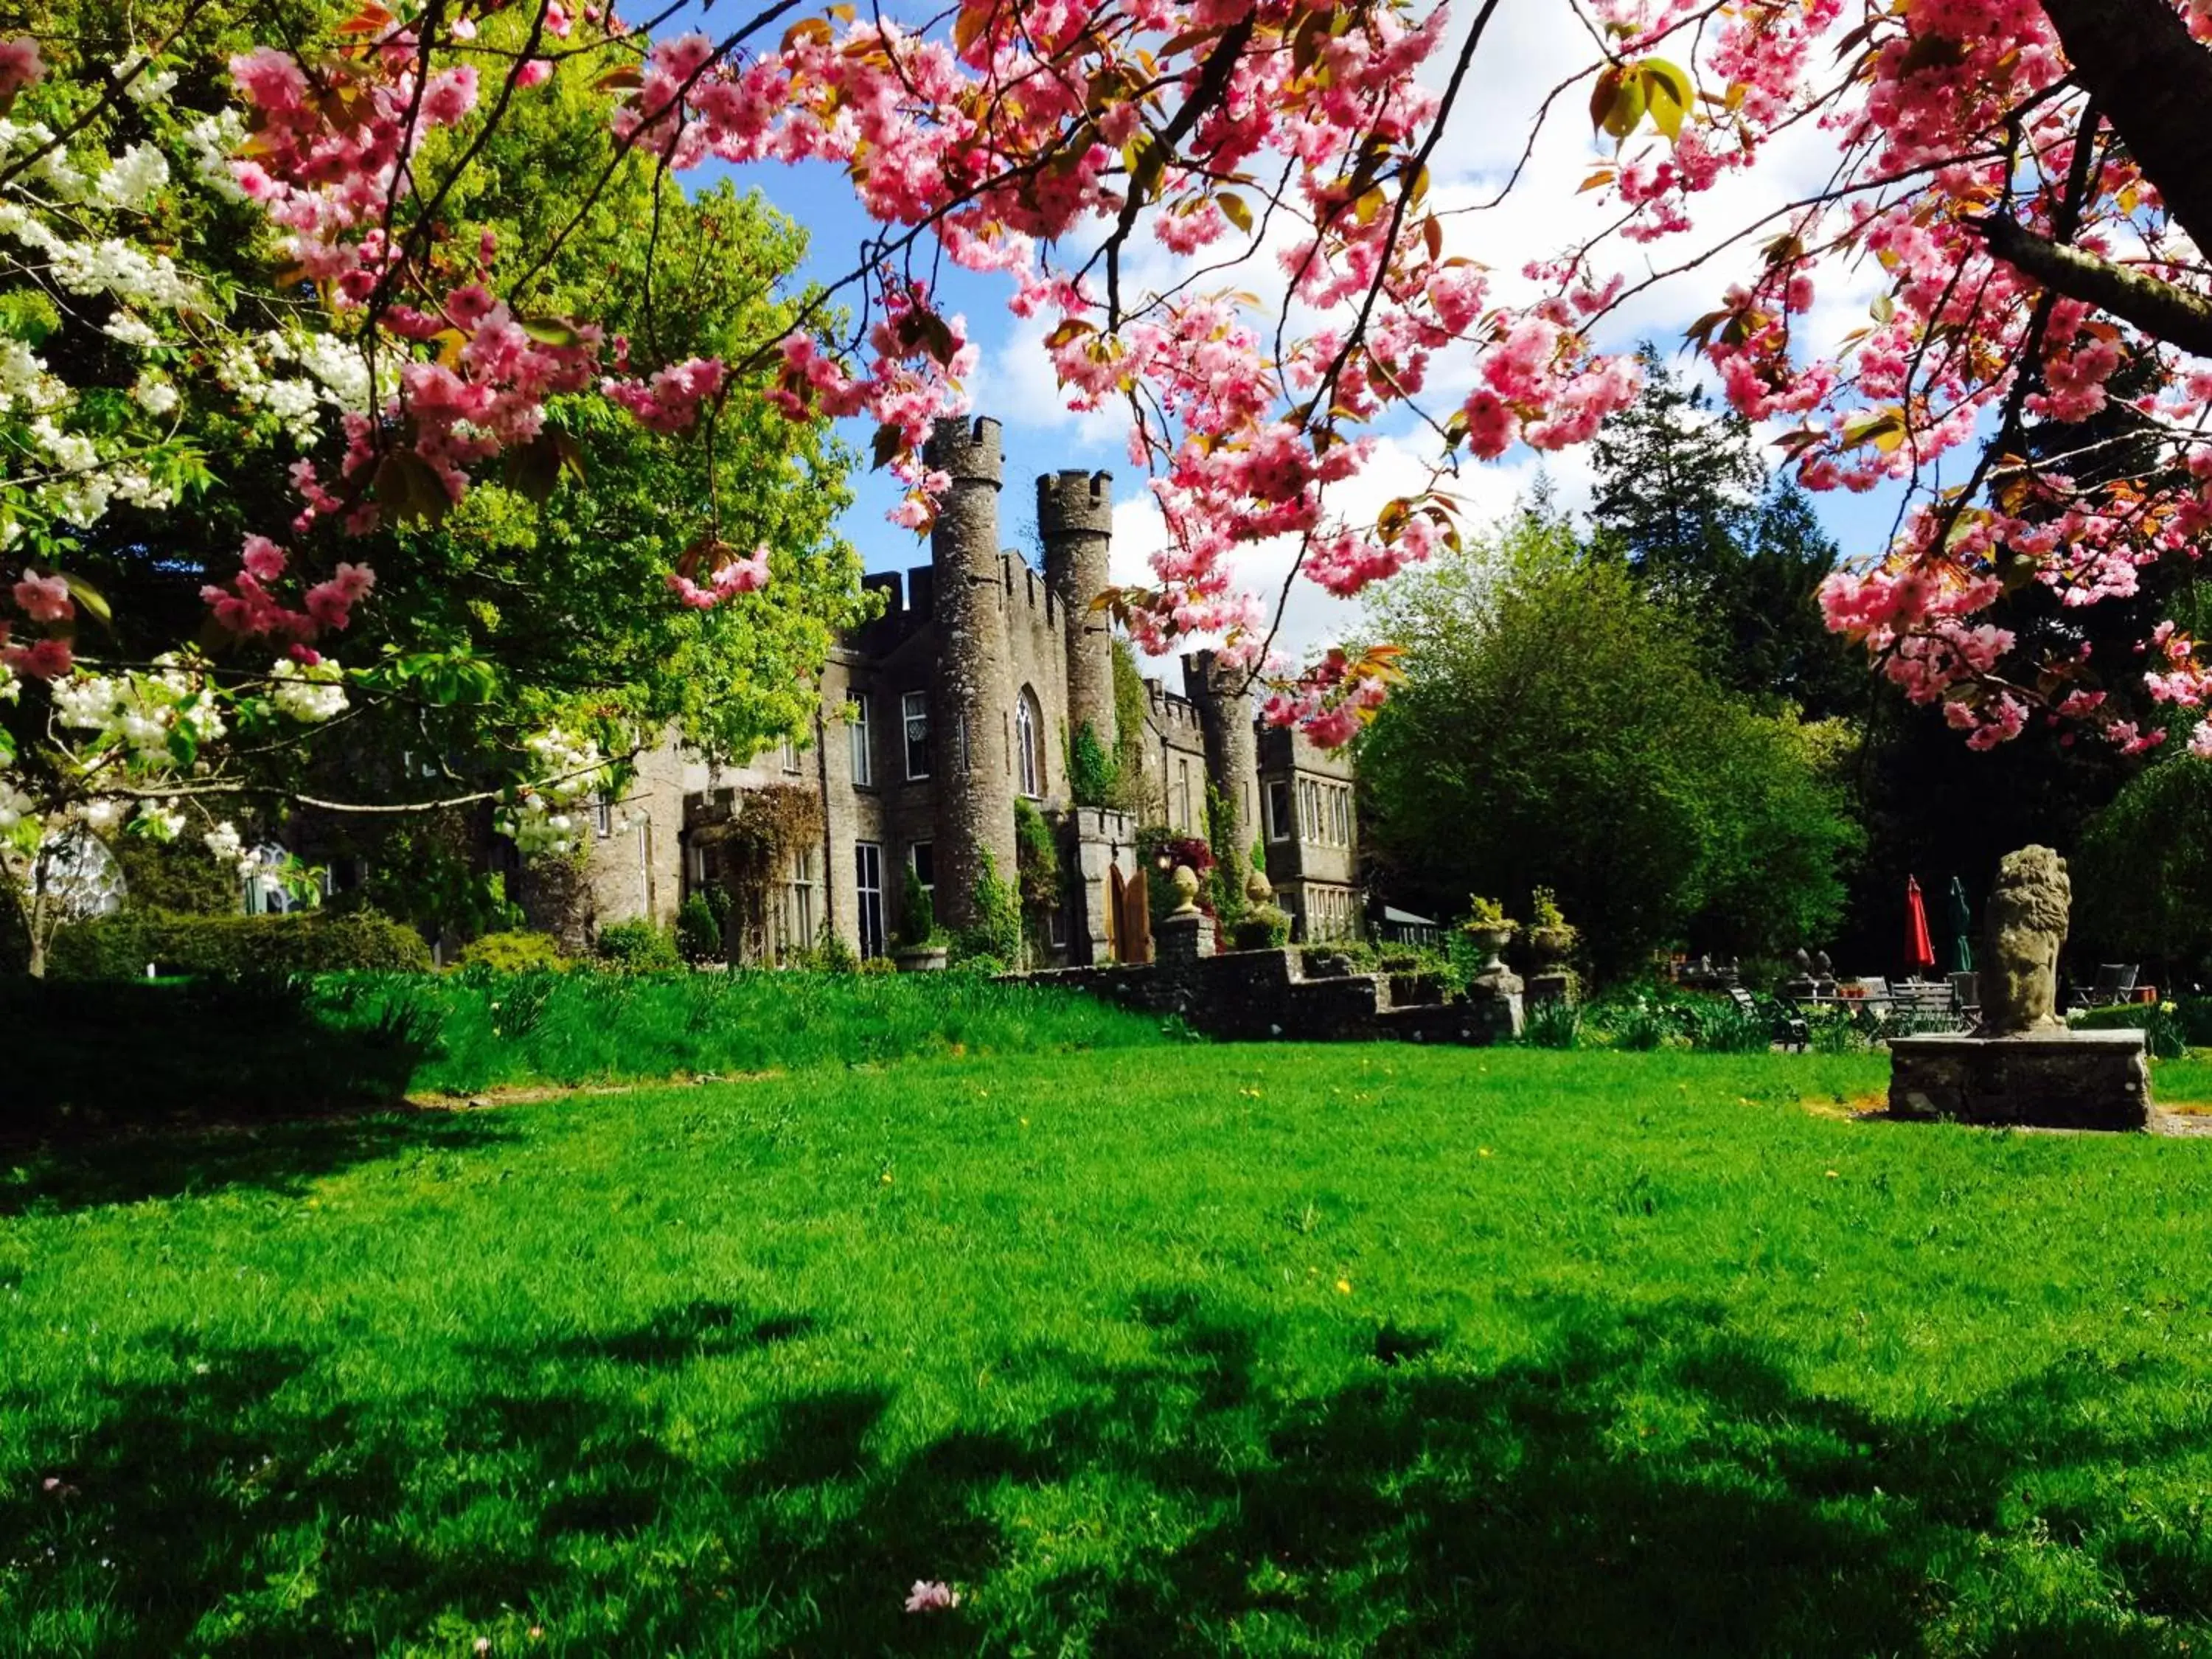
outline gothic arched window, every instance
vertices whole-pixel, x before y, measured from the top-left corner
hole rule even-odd
[[[1025,686],[1019,695],[1015,713],[1014,733],[1021,794],[1032,799],[1042,797],[1045,772],[1041,708],[1032,690]]]

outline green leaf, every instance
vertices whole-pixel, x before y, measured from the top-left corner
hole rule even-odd
[[[112,619],[110,603],[98,589],[82,577],[61,572],[62,579],[67,586],[74,600],[82,610],[104,626],[112,626]]]

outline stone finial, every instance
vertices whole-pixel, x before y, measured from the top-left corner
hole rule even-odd
[[[1997,1036],[2065,1029],[2057,1012],[2057,971],[2058,954],[2067,935],[2071,886],[2064,860],[2051,848],[2032,845],[2003,857],[1987,908],[1988,966],[1982,984],[1982,1030],[1984,1035]]]
[[[1189,865],[1178,865],[1173,872],[1172,879],[1180,900],[1173,914],[1176,915],[1191,915],[1198,914],[1197,896],[1200,888],[1200,878]]]
[[[1274,895],[1271,882],[1263,872],[1255,867],[1251,872],[1245,884],[1244,891],[1247,898],[1255,908],[1271,903]]]

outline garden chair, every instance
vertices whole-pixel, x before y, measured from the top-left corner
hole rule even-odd
[[[1786,1010],[1772,1020],[1773,1039],[1785,1048],[1802,1052],[1807,1048],[1809,1036],[1808,1021],[1801,1015]],[[1728,995],[1743,1016],[1752,1018],[1759,1018],[1761,1011],[1753,994],[1739,985],[1729,988]]]
[[[2103,1007],[2127,1002],[2133,992],[2139,970],[2138,964],[2104,964],[2100,967],[2089,996],[2088,1006]]]

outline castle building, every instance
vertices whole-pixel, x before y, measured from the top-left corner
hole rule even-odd
[[[1063,877],[1060,902],[1043,919],[1044,956],[1056,964],[1149,959],[1147,887],[1160,873],[1140,867],[1139,831],[1158,825],[1237,851],[1240,866],[1255,844],[1298,938],[1354,937],[1364,921],[1350,761],[1287,731],[1260,728],[1248,690],[1204,652],[1184,658],[1179,690],[1146,680],[1138,741],[1120,743],[1111,623],[1090,603],[1109,582],[1111,477],[1067,471],[1036,478],[1036,514],[1044,568],[1000,546],[1004,464],[1000,423],[981,418],[939,429],[928,459],[951,477],[924,567],[865,578],[884,599],[882,615],[840,641],[823,666],[811,743],[788,743],[736,769],[709,767],[669,745],[646,756],[620,808],[598,805],[585,878],[597,916],[672,919],[684,897],[720,885],[738,903],[731,930],[744,960],[775,960],[817,945],[826,929],[864,957],[885,953],[896,934],[909,870],[946,928],[969,925],[983,871],[1015,881],[1018,801],[1030,804],[1057,837]],[[1121,810],[1074,804],[1070,751],[1086,725],[1103,753],[1134,757],[1139,776],[1123,781]]]

